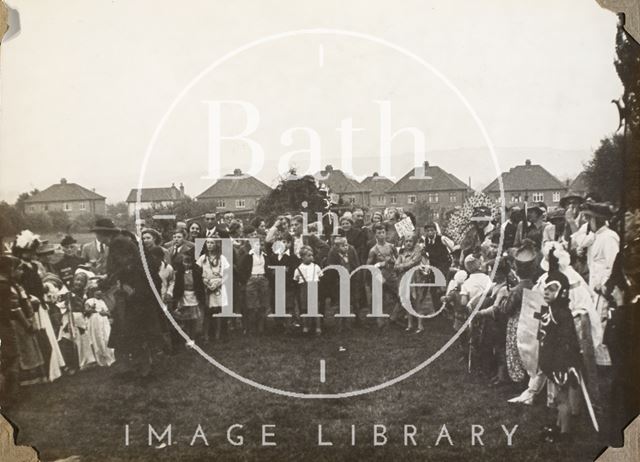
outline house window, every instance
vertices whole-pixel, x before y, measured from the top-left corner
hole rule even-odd
[[[416,195],[409,195],[407,200],[408,204],[415,204],[417,200],[417,199]]]
[[[85,211],[86,209],[86,204],[85,202],[81,202],[79,208],[81,211]]]
[[[433,218],[434,220],[438,220],[440,217],[440,216],[439,212],[435,211],[434,213],[433,211]]]
[[[536,192],[532,194],[532,200],[535,202],[540,202],[544,201],[544,193],[542,192]]]
[[[66,213],[67,212],[72,210],[71,205],[70,203],[64,203],[63,205],[63,209]]]
[[[225,200],[223,199],[217,199],[216,202],[216,206],[224,208],[226,206],[225,204]]]
[[[356,202],[356,197],[354,196],[350,196],[346,199],[348,199],[348,203],[351,204],[355,204]]]
[[[397,197],[395,195],[391,195],[390,198],[390,204],[396,204],[397,202]]]
[[[245,199],[236,199],[235,204],[236,208],[245,208]]]
[[[384,204],[385,202],[385,196],[381,195],[377,196],[376,197],[377,204]]]
[[[553,202],[559,202],[560,200],[560,192],[554,192],[552,198]]]
[[[435,203],[439,202],[439,197],[438,193],[429,193],[428,196],[428,202],[431,203]]]
[[[49,209],[48,205],[44,205],[44,211],[48,211]]]
[[[512,194],[511,198],[511,202],[513,203],[517,203],[521,201],[521,199],[520,194]]]
[[[34,205],[30,205],[29,207],[28,205],[28,211],[30,212],[34,212],[36,211],[36,207]]]
[[[453,192],[450,192],[449,195],[449,202],[457,202],[457,193]]]

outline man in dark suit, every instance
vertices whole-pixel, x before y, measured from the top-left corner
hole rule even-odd
[[[194,249],[196,245],[186,239],[187,235],[186,231],[182,228],[177,228],[173,234],[173,239],[167,248],[168,248],[170,256],[171,265],[176,269],[179,259],[184,255],[191,255],[195,260]]]
[[[83,245],[81,253],[81,258],[90,264],[92,269],[96,275],[102,275],[106,274],[106,264],[108,256],[109,247],[109,243],[112,237],[120,232],[111,219],[107,218],[100,218],[96,220],[95,226],[90,231],[95,233],[95,240]]]

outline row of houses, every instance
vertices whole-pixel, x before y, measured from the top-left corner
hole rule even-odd
[[[396,182],[374,173],[360,182],[328,164],[316,177],[328,187],[334,202],[347,206],[359,206],[374,210],[381,210],[392,206],[410,209],[418,203],[427,203],[435,219],[462,205],[467,197],[474,192],[470,186],[440,167],[425,162],[423,175],[417,178],[413,168]],[[571,183],[563,183],[541,166],[527,161],[522,165],[518,165],[501,174],[505,205],[516,205],[525,201],[541,201],[549,205],[557,205],[562,197],[569,190],[578,194],[586,194],[586,180],[583,172]],[[208,202],[217,211],[250,212],[255,210],[258,201],[272,190],[270,186],[236,168],[233,173],[224,176],[196,197],[198,201]],[[88,212],[98,214],[105,213],[105,197],[75,183],[69,183],[64,178],[59,182],[25,200],[25,212],[32,213],[54,210],[62,210],[72,216]],[[157,208],[171,205],[187,198],[182,184],[177,187],[173,184],[169,187],[145,188],[140,189],[140,208]],[[497,200],[502,200],[499,179],[497,178],[482,191]],[[130,214],[134,213],[138,199],[139,189],[132,189],[126,199]]]

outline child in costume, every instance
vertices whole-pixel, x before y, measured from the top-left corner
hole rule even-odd
[[[541,318],[539,334],[539,368],[548,378],[551,384],[557,388],[555,403],[557,410],[557,415],[555,427],[547,427],[545,441],[551,442],[568,439],[571,425],[571,411],[578,403],[582,363],[579,345],[572,314],[569,305],[569,280],[559,269],[558,260],[553,254],[553,248],[549,254],[549,270],[544,287],[544,300],[547,305],[541,307]]]

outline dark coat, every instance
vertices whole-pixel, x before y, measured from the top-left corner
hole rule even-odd
[[[568,300],[556,300],[548,306],[543,306],[541,310],[541,321],[538,337],[540,346],[539,351],[539,368],[549,379],[563,385],[556,380],[553,373],[566,374],[571,384],[578,385],[575,377],[568,373],[570,368],[574,368],[579,372],[582,367],[582,359],[573,317],[570,309]]]
[[[197,265],[194,264],[191,269],[192,270],[194,285],[194,291],[199,304],[206,305],[205,290],[202,273],[202,269]],[[184,279],[185,271],[184,266],[180,265],[176,271],[173,293],[173,302],[178,303],[184,294]]]

